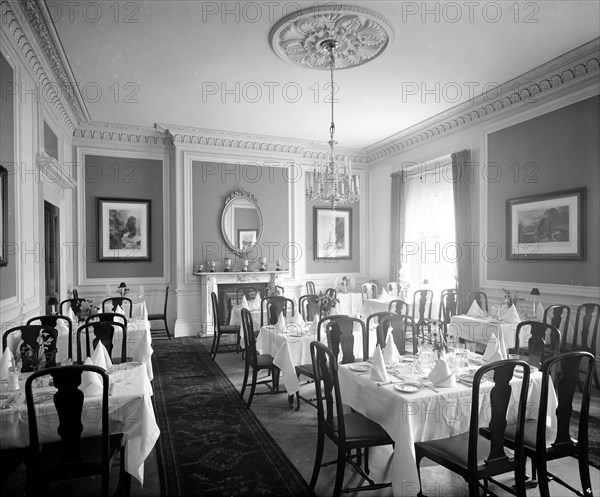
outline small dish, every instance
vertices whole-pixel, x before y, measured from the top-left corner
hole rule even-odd
[[[423,386],[421,384],[417,383],[407,382],[402,383],[394,384],[394,388],[399,391],[403,393],[415,393],[421,390],[422,390]]]
[[[459,381],[468,384],[472,385],[474,380],[474,374],[472,374],[466,373],[468,374],[459,375],[457,379]]]
[[[401,361],[404,362],[409,362],[407,363],[413,362],[418,359],[418,357],[414,355],[405,355],[401,356]]]
[[[355,372],[364,373],[370,371],[371,367],[369,365],[361,364],[354,364],[349,366],[350,370]]]

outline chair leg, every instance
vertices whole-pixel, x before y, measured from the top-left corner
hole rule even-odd
[[[247,408],[249,409],[251,405],[255,390],[256,386],[257,378],[257,369],[253,368],[252,377],[252,382],[248,401],[247,402]]]
[[[216,356],[216,351],[218,336],[218,331],[216,330],[214,330],[212,346],[211,347],[210,355],[214,360],[215,354]]]
[[[165,330],[167,334],[169,340],[171,339],[171,335],[168,327],[166,318],[165,317],[164,322]]]
[[[369,447],[365,447],[364,453],[365,467],[365,473],[368,474],[370,473],[369,464]]]
[[[539,458],[542,460],[538,460],[536,464],[538,473],[538,486],[541,497],[550,497],[548,482],[547,466],[546,462],[543,458]]]
[[[321,466],[324,444],[324,433],[320,427],[318,428],[317,443],[317,447],[313,471],[310,482],[310,488],[314,489],[317,481]]]
[[[247,384],[249,368],[249,365],[247,361],[245,364],[245,366],[244,377],[241,391],[240,396],[243,399],[244,394]]]
[[[469,492],[469,497],[479,497],[480,495],[479,489],[479,485],[477,480],[472,480],[468,482]]]
[[[345,453],[346,452],[343,446],[339,444],[338,449],[336,469],[336,479],[332,496],[336,497],[340,496],[342,488],[344,473],[346,460]]]
[[[588,454],[580,453],[578,457],[578,461],[580,477],[583,495],[592,496],[591,482],[590,477],[588,458]]]
[[[296,406],[295,410],[298,411],[300,410],[300,397],[299,392],[300,391],[296,392]]]
[[[416,464],[418,476],[419,486],[419,490],[417,494],[417,497],[424,497],[424,495],[422,491],[421,474],[420,469],[420,462],[421,458],[419,454],[417,452],[416,457]]]

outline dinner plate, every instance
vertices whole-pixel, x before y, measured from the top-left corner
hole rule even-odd
[[[415,393],[421,390],[422,390],[423,386],[421,384],[409,382],[406,382],[402,383],[394,384],[394,388],[399,391],[403,393]]]
[[[55,392],[36,392],[38,393],[33,393],[33,399],[35,404],[39,404],[46,403],[52,401],[54,396]]]
[[[473,384],[474,376],[474,374],[470,374],[466,373],[468,374],[463,374],[458,376],[458,381],[460,381],[464,383]]]
[[[355,364],[349,366],[349,369],[356,372],[366,372],[370,371],[371,367],[369,365],[361,364]]]

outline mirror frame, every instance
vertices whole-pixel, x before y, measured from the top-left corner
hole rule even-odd
[[[226,244],[233,252],[239,256],[244,257],[258,246],[262,237],[264,230],[264,223],[261,210],[258,204],[258,200],[255,196],[242,188],[241,188],[228,195],[225,201],[221,216],[221,234]],[[239,198],[241,198],[250,202],[255,206],[259,221],[260,227],[257,237],[256,243],[248,250],[244,251],[237,248],[236,245],[235,240],[231,240],[226,236],[225,229],[225,214],[230,203]]]

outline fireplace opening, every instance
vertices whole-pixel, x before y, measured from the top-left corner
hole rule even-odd
[[[247,283],[223,284],[218,285],[219,314],[221,323],[225,324],[229,324],[231,314],[231,310],[237,303],[237,290],[241,288],[247,290],[254,287],[260,295],[260,299],[265,296],[268,285],[267,283],[249,282]],[[247,291],[244,292],[249,296],[248,295]]]

